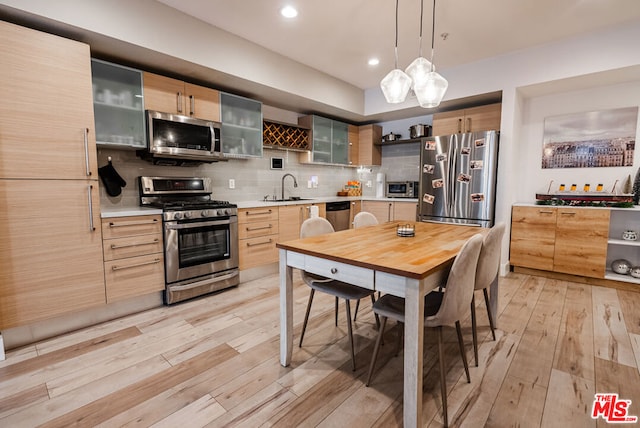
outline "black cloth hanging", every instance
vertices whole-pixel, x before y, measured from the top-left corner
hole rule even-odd
[[[112,164],[111,158],[108,159],[108,164],[98,169],[99,175],[105,187],[106,191],[108,195],[113,197],[121,195],[122,187],[126,187],[126,182],[118,173]]]

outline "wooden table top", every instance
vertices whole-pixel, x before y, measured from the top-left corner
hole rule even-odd
[[[279,243],[275,244],[278,248],[376,270],[421,280],[433,272],[453,263],[455,257],[464,243],[476,233],[486,234],[489,229],[472,226],[417,222],[408,224],[415,224],[415,237],[399,237],[396,233],[396,226],[409,223],[405,221],[395,221],[358,229],[351,229],[323,235]]]

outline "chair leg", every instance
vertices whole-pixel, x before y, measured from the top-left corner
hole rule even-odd
[[[478,367],[479,363],[478,358],[478,350],[477,327],[476,315],[475,300],[475,294],[473,294],[471,302],[471,313],[472,331],[473,345],[474,355],[476,367]]]
[[[468,383],[470,383],[470,379],[469,368],[467,361],[466,354],[464,347],[463,339],[461,330],[461,326],[459,321],[456,321],[456,327],[460,351],[464,366],[467,379]]]
[[[483,291],[484,295],[485,303],[487,310],[488,317],[492,333],[493,338],[494,342],[496,339],[495,332],[495,328],[492,313],[491,315],[489,296],[486,288],[484,288]]]
[[[382,317],[381,324],[376,342],[374,348],[374,350],[368,373],[366,384],[367,388],[369,386],[376,361],[384,332],[385,327],[387,319],[386,317]]]
[[[307,325],[311,307],[315,291],[314,289],[311,289],[309,297],[308,303],[304,320],[299,345],[301,348],[303,339]]]
[[[448,427],[447,401],[446,380],[445,365],[444,360],[445,356],[444,354],[443,331],[443,326],[437,327],[438,333],[438,345],[439,361],[440,371],[441,393],[443,408],[443,414],[444,426]]]
[[[355,322],[357,317],[358,311],[359,309],[360,299],[358,299],[356,305],[354,315],[353,321]]]
[[[374,314],[376,321],[376,325],[379,330],[380,327],[380,322],[378,314],[374,312]],[[371,294],[372,308],[375,303],[375,299],[374,294]],[[354,316],[354,322],[355,320],[355,314]],[[356,312],[357,310],[357,305],[356,307]],[[359,304],[359,301],[358,302]]]
[[[337,328],[338,324],[338,315],[339,305],[339,301],[338,297],[335,297],[335,325]]]
[[[350,302],[347,298],[346,301],[346,308],[347,322],[348,332],[350,343],[352,362],[352,370],[354,371],[356,370],[355,361],[355,354],[353,336],[352,330],[351,313],[350,306]]]

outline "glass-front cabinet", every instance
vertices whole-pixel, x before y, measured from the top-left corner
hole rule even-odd
[[[96,141],[98,145],[140,149],[146,147],[146,139],[143,94],[142,72],[135,69],[95,59],[91,59]]]
[[[222,92],[220,93],[221,111],[221,147],[224,155],[230,157],[262,157],[263,142],[262,121],[262,103],[258,101]]]
[[[312,149],[310,161],[314,163],[341,164],[344,165],[349,165],[349,157],[348,124],[323,117],[313,115],[299,118],[299,124],[311,128],[311,143]]]

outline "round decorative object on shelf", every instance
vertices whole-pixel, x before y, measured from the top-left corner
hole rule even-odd
[[[638,233],[635,231],[631,230],[627,230],[623,232],[622,237],[623,240],[634,241],[638,239]]]
[[[614,260],[611,264],[612,271],[618,274],[622,274],[624,275],[629,274],[632,268],[632,266],[630,262],[626,260],[622,259],[617,259],[619,260]]]
[[[630,275],[635,278],[640,278],[640,266],[636,266],[632,268],[630,272]]]

